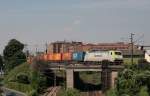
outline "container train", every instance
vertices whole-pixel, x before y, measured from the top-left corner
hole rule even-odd
[[[107,51],[100,51],[92,50],[94,51],[81,52],[65,53],[54,53],[44,54],[40,56],[41,59],[45,61],[54,62],[74,62],[72,61],[77,62],[100,62],[104,60],[106,60],[112,62],[122,63],[123,62],[123,58],[122,53],[121,51],[113,51],[115,50]]]

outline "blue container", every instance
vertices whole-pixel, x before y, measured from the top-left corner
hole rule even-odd
[[[74,61],[84,61],[85,52],[74,52],[72,58]]]

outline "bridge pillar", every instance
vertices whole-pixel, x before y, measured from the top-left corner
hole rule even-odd
[[[109,68],[110,62],[108,61],[102,61],[102,70],[101,74],[102,86],[102,92],[104,93],[109,89],[111,88],[111,69]]]
[[[116,80],[118,76],[118,72],[116,71],[112,71],[111,74],[111,88],[115,88]]]
[[[72,69],[67,69],[66,72],[66,78],[67,88],[74,88],[74,70]]]
[[[102,84],[102,91],[105,93],[107,90],[111,88],[115,88],[116,79],[118,76],[118,71],[122,69],[122,68],[114,70],[114,69],[110,67],[110,65],[108,61],[104,61],[103,63],[102,61],[102,72],[101,76]]]
[[[105,92],[111,87],[111,70],[107,69],[103,70],[102,70],[101,76],[102,84],[102,91]]]
[[[102,83],[102,91],[105,92],[109,89],[111,88],[115,88],[116,84],[116,79],[118,76],[118,72],[116,71],[112,71],[108,69],[104,70],[103,69],[101,77]]]

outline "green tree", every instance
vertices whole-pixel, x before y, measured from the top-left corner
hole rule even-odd
[[[147,95],[146,96],[150,95],[150,73],[149,68],[150,70],[150,64],[146,63],[147,64],[140,63],[142,64],[128,66],[128,67],[121,72],[119,74],[117,81],[117,87],[116,85],[117,95],[120,96],[127,96],[125,95],[134,96],[145,96],[143,95],[138,95],[141,94],[145,94],[145,91]],[[144,86],[147,86],[147,88],[142,87]]]
[[[3,52],[5,64],[4,67],[5,67],[5,71],[8,71],[21,64],[26,61],[26,57],[24,53],[23,52],[24,46],[25,45],[15,39],[11,39],[13,40],[10,40],[7,46],[5,46],[5,48]]]
[[[119,77],[117,81],[117,87],[118,95],[121,96],[124,94],[131,96],[135,96],[138,91],[139,93],[139,88],[140,90],[139,86],[140,88],[139,83],[136,82],[136,72],[130,69],[125,69],[124,71],[119,74]]]
[[[3,59],[1,55],[0,56],[0,69],[3,69],[4,65],[3,67]]]
[[[47,66],[44,62],[37,59],[34,59],[32,64],[31,65],[31,71],[32,69],[31,76],[31,85],[34,90],[33,94],[34,92],[34,94],[38,94],[44,91],[45,88],[46,90],[47,84],[47,78],[43,72],[44,69],[48,67],[45,66]],[[37,96],[39,95],[35,95],[33,96]]]

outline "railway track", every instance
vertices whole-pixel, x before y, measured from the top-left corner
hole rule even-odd
[[[89,92],[89,95],[87,96],[102,96],[102,94],[98,91],[92,91],[94,92]]]
[[[42,96],[56,96],[57,92],[59,91],[61,87],[59,86],[55,86],[57,87],[49,87],[46,91],[46,93]]]
[[[105,95],[101,95],[103,94],[99,91],[93,91],[89,92],[83,92],[81,96],[103,96]]]

